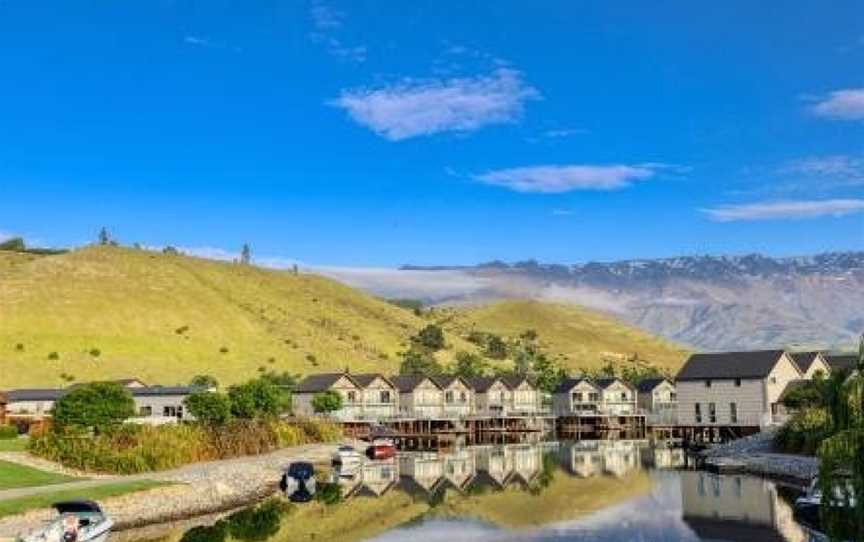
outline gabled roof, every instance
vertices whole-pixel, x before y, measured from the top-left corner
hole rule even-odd
[[[488,391],[496,382],[502,382],[506,386],[508,385],[501,379],[497,377],[476,377],[468,379],[469,383],[474,390],[479,393],[484,393]]]
[[[354,376],[344,373],[324,373],[320,374],[310,375],[303,379],[297,386],[294,391],[296,393],[317,393],[325,391],[329,389],[341,378],[346,378],[359,388],[361,387],[353,377]]]
[[[661,377],[655,377],[651,378],[646,378],[640,381],[636,387],[637,391],[640,393],[651,393],[659,385],[664,382],[670,382],[667,378]]]
[[[828,363],[832,370],[839,370],[852,371],[857,367],[858,359],[858,355],[854,354],[824,354],[823,356],[827,363]]]
[[[374,380],[379,378],[386,382],[390,386],[395,388],[394,384],[390,380],[390,379],[382,374],[378,373],[365,373],[361,374],[350,374],[353,379],[360,387],[365,388],[369,386]]]
[[[798,366],[801,373],[806,373],[817,360],[822,356],[821,352],[815,351],[810,352],[797,352],[789,354]]]
[[[6,400],[10,403],[22,401],[56,401],[69,392],[65,389],[16,389],[5,392]]]
[[[207,388],[203,387],[179,386],[151,386],[147,387],[135,387],[127,388],[130,393],[134,396],[182,396],[189,395],[197,391],[207,391]]]
[[[468,388],[473,390],[472,385],[465,379],[457,376],[451,375],[434,375],[430,377],[441,389],[448,387],[457,381],[468,387]]]
[[[523,375],[506,375],[501,377],[501,379],[508,387],[512,389],[516,389],[524,383],[530,383],[527,377]]]
[[[626,388],[634,389],[628,383],[623,380],[619,378],[611,377],[613,378],[601,378],[594,381],[595,385],[604,390],[612,385],[616,383],[622,383]]]
[[[584,382],[590,385],[596,389],[597,387],[594,383],[589,380],[585,378],[566,378],[560,382],[558,386],[553,393],[567,393],[579,384]]]
[[[426,380],[432,382],[435,386],[440,388],[440,385],[436,383],[433,379],[422,375],[400,375],[389,378],[390,380],[399,392],[410,393]]]
[[[765,378],[772,371],[784,354],[784,350],[762,350],[760,351],[725,352],[692,354],[675,378],[680,381],[710,379]]]

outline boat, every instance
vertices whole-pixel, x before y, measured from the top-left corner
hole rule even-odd
[[[821,530],[821,514],[824,496],[818,475],[812,480],[805,493],[795,501],[794,514],[797,520],[809,527]],[[841,475],[838,484],[833,487],[832,496],[829,506],[842,510],[854,510],[857,502],[855,498],[851,479],[846,476]]]
[[[58,502],[52,505],[58,514],[42,529],[19,537],[20,542],[106,542],[114,523],[101,509],[95,501],[81,500]]]
[[[380,438],[373,440],[371,445],[366,450],[366,456],[373,460],[386,459],[394,457],[396,453],[396,448],[395,443],[390,439]]]
[[[285,470],[280,481],[280,488],[285,494],[291,502],[310,502],[316,493],[316,483],[314,466],[308,462],[292,462]]]
[[[350,446],[340,446],[337,450],[331,457],[331,466],[338,469],[348,471],[353,470],[357,467],[361,466],[364,460],[363,455],[354,448]]]

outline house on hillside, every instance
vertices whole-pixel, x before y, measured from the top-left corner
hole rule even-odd
[[[601,392],[600,396],[601,400],[599,410],[601,414],[615,416],[633,415],[637,413],[637,390],[622,380],[617,378],[605,378],[595,380],[596,386],[600,388]]]
[[[379,420],[396,417],[398,413],[398,391],[395,385],[385,376],[375,373],[351,374],[353,380],[359,384],[362,390],[362,415],[363,419]]]
[[[831,367],[821,352],[801,352],[789,353],[798,366],[805,380],[809,380],[820,374],[825,378],[831,373]]]
[[[297,385],[292,394],[292,410],[295,415],[304,416],[318,415],[313,408],[313,400],[316,395],[326,391],[336,391],[342,398],[342,408],[328,415],[332,417],[343,421],[363,419],[363,387],[348,373],[325,373],[307,376]]]
[[[553,413],[557,416],[566,416],[581,415],[592,416],[597,415],[601,400],[601,389],[589,380],[582,378],[569,378],[563,380],[552,394]]]
[[[669,380],[663,377],[647,378],[640,381],[636,388],[638,396],[637,403],[640,410],[648,416],[648,420],[650,424],[672,425],[677,422],[677,399],[676,386]]]
[[[728,426],[755,428],[763,428],[783,422],[785,418],[778,401],[790,381],[802,379],[803,375],[798,365],[791,356],[782,350],[764,350],[760,351],[705,353],[692,355],[679,372],[676,379],[678,406],[678,424],[695,427]]]
[[[507,415],[512,408],[512,393],[510,388],[502,379],[495,377],[476,377],[467,380],[474,390],[475,398],[475,413],[478,415]]]
[[[517,375],[511,375],[502,377],[503,382],[509,387],[511,399],[511,414],[537,414],[541,409],[541,394],[539,390],[533,386],[525,376]]]
[[[457,376],[443,375],[438,375],[430,377],[442,390],[444,395],[443,414],[446,417],[452,417],[461,418],[469,416],[473,413],[474,407],[474,390],[467,381]]]
[[[435,381],[428,377],[420,375],[402,375],[389,378],[398,391],[399,415],[404,417],[427,418],[439,418],[443,416],[444,408],[444,391]]]

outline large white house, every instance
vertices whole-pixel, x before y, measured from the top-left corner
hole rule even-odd
[[[793,358],[783,350],[764,350],[760,351],[705,353],[691,355],[676,377],[677,399],[677,416],[679,425],[696,427],[727,426],[762,428],[782,423],[786,418],[779,401],[784,390],[790,382],[801,379],[805,376]]]

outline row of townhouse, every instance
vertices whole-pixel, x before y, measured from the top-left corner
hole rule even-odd
[[[539,414],[542,410],[542,395],[526,378],[516,376],[510,377],[468,378],[446,375],[427,376],[415,375],[404,375],[389,377],[379,374],[326,373],[308,376],[298,384],[293,393],[293,412],[298,415],[315,415],[313,401],[315,396],[326,391],[335,391],[342,397],[342,408],[328,415],[341,420],[376,420],[392,418],[463,418],[473,416]]]

